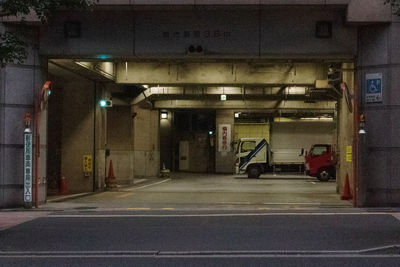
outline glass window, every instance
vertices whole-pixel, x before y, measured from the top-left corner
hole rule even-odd
[[[247,152],[251,151],[255,149],[256,143],[255,141],[244,141],[241,145],[241,152]]]
[[[312,153],[313,156],[318,156],[324,154],[328,152],[328,148],[325,146],[314,146]]]

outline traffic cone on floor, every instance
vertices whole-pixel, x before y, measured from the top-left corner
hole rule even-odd
[[[106,177],[110,180],[111,179],[115,179],[113,168],[112,160],[110,160],[109,168],[108,177]]]
[[[345,184],[341,198],[341,200],[349,200],[353,198],[351,192],[349,180],[349,177],[347,173],[346,176]]]
[[[108,176],[106,179],[106,185],[107,189],[112,189],[117,187],[116,182],[116,177],[114,175],[112,160],[110,160]]]

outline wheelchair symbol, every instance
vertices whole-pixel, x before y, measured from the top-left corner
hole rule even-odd
[[[371,79],[373,80],[369,80],[368,92],[371,93],[380,93],[381,91],[381,83],[380,79]]]

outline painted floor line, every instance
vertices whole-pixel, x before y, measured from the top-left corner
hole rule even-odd
[[[136,190],[145,188],[156,185],[170,181],[172,179],[165,179],[165,180],[158,182],[157,182],[150,184],[135,188],[124,190],[127,191],[134,191]]]
[[[264,202],[261,204],[266,205],[304,205],[319,206],[323,204],[321,203],[299,203],[293,202],[293,203],[277,202]]]
[[[199,214],[56,214],[47,216],[50,218],[107,218],[142,217],[230,217],[234,216],[238,217],[253,216],[335,216],[340,215],[344,216],[357,215],[393,215],[389,213],[375,212],[325,212],[309,212],[305,213],[301,212],[272,212],[270,213],[233,213]]]
[[[132,195],[134,193],[128,193],[121,195],[115,197],[118,198],[125,198]]]
[[[223,204],[227,205],[225,204],[234,205],[249,205],[253,203],[250,202],[221,202],[218,204]]]

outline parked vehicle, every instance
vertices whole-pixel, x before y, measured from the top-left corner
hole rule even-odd
[[[236,155],[235,170],[237,174],[247,173],[249,178],[258,178],[261,174],[272,170],[273,166],[285,164],[286,165],[304,165],[304,158],[298,149],[286,149],[283,151],[272,151],[270,146],[265,138],[242,138],[238,140],[236,147]]]
[[[269,143],[263,138],[240,138],[236,145],[236,153],[235,170],[236,174],[248,173],[248,178],[258,178],[261,174],[273,170],[273,165],[288,164],[304,164],[305,166],[306,174],[317,178],[321,181],[328,181],[335,178],[336,174],[336,166],[337,160],[332,144],[317,144],[313,145],[308,153],[304,157],[304,149],[283,153],[274,153],[271,149]]]
[[[318,178],[321,181],[328,181],[336,178],[336,168],[337,158],[334,150],[332,145],[328,144],[315,144],[305,156],[305,164],[306,174],[310,176]]]

